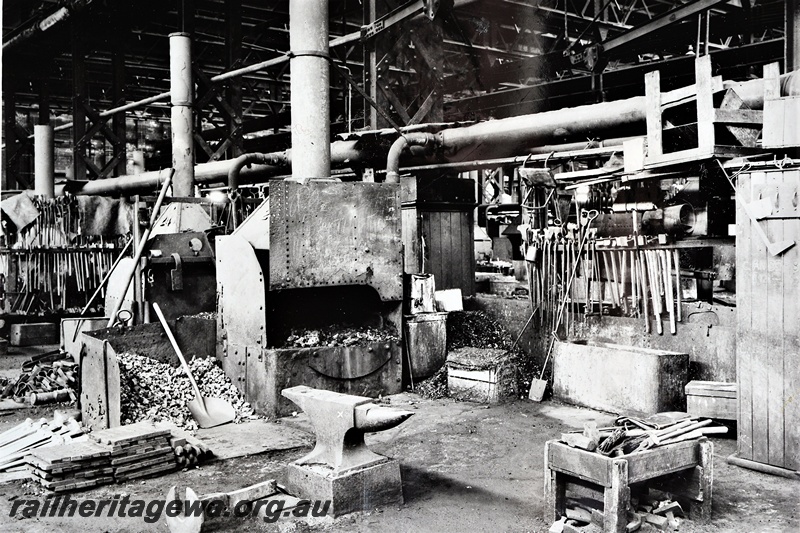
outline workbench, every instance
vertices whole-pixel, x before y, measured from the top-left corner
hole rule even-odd
[[[558,521],[565,513],[567,486],[584,487],[602,491],[604,503],[604,519],[603,528],[605,533],[624,533],[626,529],[631,492],[630,485],[646,481],[658,482],[658,488],[682,496],[688,496],[691,501],[689,517],[694,521],[703,522],[710,521],[712,498],[713,464],[713,444],[704,437],[699,439],[681,442],[619,457],[607,457],[597,453],[571,447],[557,440],[548,441],[545,446],[545,520],[549,522]],[[661,477],[676,473],[687,474],[674,480],[674,485],[666,485],[667,478]]]

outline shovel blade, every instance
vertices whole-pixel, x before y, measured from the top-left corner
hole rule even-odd
[[[192,415],[200,428],[208,428],[218,426],[233,421],[236,415],[235,410],[232,405],[228,402],[219,398],[211,397],[203,397],[202,401],[196,398],[188,402],[188,407]]]
[[[529,400],[537,402],[541,402],[543,399],[545,391],[547,384],[547,380],[533,379],[529,391]]]

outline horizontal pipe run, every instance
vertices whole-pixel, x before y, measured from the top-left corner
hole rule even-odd
[[[149,171],[138,174],[90,181],[84,183],[80,189],[67,189],[74,195],[123,195],[151,191],[161,186],[170,169],[156,171]],[[292,160],[292,150],[264,155],[282,164],[262,164],[254,163],[240,170],[239,177],[250,183],[266,181],[269,177],[279,175]],[[227,183],[229,172],[236,160],[232,159],[195,165],[194,181],[196,185],[207,185]],[[356,140],[335,141],[331,145],[331,161],[338,166],[348,166],[357,164],[365,159],[366,155],[359,147],[360,141]],[[56,195],[63,195],[66,187],[63,183],[56,187]]]

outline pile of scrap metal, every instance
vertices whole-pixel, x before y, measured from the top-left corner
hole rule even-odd
[[[306,330],[294,329],[286,340],[285,347],[305,347],[326,346],[330,347],[341,346],[359,346],[377,342],[399,341],[400,338],[395,328],[390,324],[383,328],[376,328],[367,326],[347,327],[341,327],[334,325],[316,329]]]
[[[195,396],[191,383],[184,370],[142,355],[128,352],[124,352],[117,355],[120,372],[120,396],[121,420],[123,424],[130,424],[144,420],[173,422],[176,426],[189,430],[197,429],[198,425],[187,406],[187,402]],[[233,384],[213,358],[196,358],[188,363],[201,391],[205,395],[221,398],[230,402],[236,411],[236,421],[257,418],[250,404],[246,402],[242,394]]]
[[[4,383],[0,382],[0,398],[12,400],[19,404],[37,405],[62,402],[72,402],[76,400],[79,379],[78,364],[74,362],[70,355],[59,351],[55,351],[33,357],[22,365],[22,372],[16,380],[8,380]]]
[[[635,498],[631,498],[631,509],[628,514],[628,522],[626,526],[626,531],[630,532],[641,531],[639,532],[670,531],[677,530],[679,525],[678,517],[685,516],[683,509],[679,503],[669,498],[659,498],[650,497],[641,501]],[[577,501],[572,499],[568,499],[565,516],[553,524],[549,530],[550,533],[601,533],[604,529],[603,523],[604,515],[602,511],[591,506],[584,500]]]
[[[562,433],[561,441],[570,446],[599,453],[603,455],[616,457],[645,451],[657,447],[693,439],[698,439],[706,435],[727,433],[728,427],[718,425],[712,426],[712,419],[700,420],[683,412],[667,412],[656,414],[646,418],[626,416],[617,419],[614,426],[599,428],[592,422],[585,424],[583,432]]]

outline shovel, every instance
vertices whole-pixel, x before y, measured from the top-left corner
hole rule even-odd
[[[187,375],[195,392],[195,399],[188,401],[188,407],[193,417],[201,428],[210,428],[233,421],[236,415],[235,410],[229,402],[216,397],[203,397],[187,363],[158,304],[153,302],[153,307]]]

